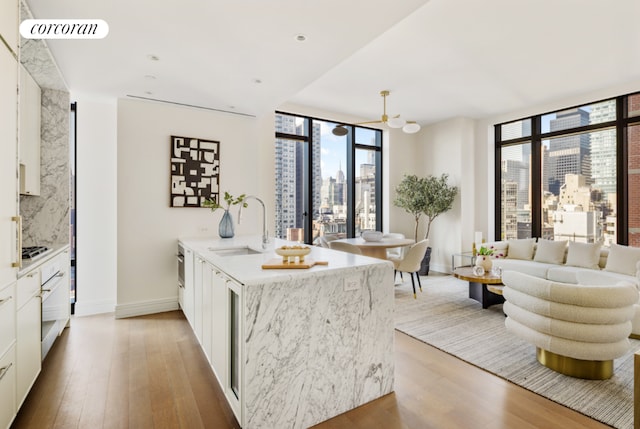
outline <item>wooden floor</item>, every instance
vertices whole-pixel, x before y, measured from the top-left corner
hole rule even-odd
[[[177,311],[135,318],[115,320],[113,314],[76,318],[72,319],[72,327],[64,331],[43,363],[43,370],[14,423],[13,429],[34,428],[209,428],[222,429],[239,427],[228,407],[188,324],[181,312]],[[318,429],[357,428],[413,428],[420,429],[481,428],[485,429],[510,428],[605,428],[609,427],[530,392],[396,331],[396,381],[394,393],[318,425]]]

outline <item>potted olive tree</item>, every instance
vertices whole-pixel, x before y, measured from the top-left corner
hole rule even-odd
[[[396,196],[394,201],[394,205],[403,209],[414,217],[415,223],[414,240],[418,242],[418,233],[420,221],[423,215],[427,217],[427,224],[424,239],[429,237],[432,222],[440,215],[450,210],[458,191],[457,186],[450,186],[447,182],[448,174],[442,174],[439,178],[432,175],[421,178],[414,175],[405,175],[403,179],[396,188]],[[419,274],[428,276],[431,250],[428,246]]]

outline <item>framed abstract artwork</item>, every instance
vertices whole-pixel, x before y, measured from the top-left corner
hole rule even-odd
[[[202,202],[208,198],[214,198],[217,202],[219,191],[220,167],[219,157],[220,143],[216,141],[189,137],[171,136],[171,170],[170,207],[201,207]]]

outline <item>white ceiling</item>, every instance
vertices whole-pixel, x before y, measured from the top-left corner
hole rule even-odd
[[[48,42],[70,90],[119,97],[131,95],[254,115],[276,110],[284,101],[363,118],[379,119],[382,110],[381,89],[392,91],[387,101],[388,113],[426,124],[458,116],[481,118],[640,80],[640,1],[636,0],[404,0],[400,1],[358,0],[180,0],[115,0],[105,1],[67,0],[26,0],[35,18],[69,18],[104,19],[110,26],[109,36],[101,40],[52,40]],[[297,34],[304,34],[308,40],[302,43],[295,40]]]

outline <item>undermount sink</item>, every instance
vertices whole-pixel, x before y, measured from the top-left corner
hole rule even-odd
[[[213,252],[219,256],[230,256],[249,255],[258,254],[263,253],[248,247],[238,247],[240,248],[222,249],[209,248],[209,250]]]

